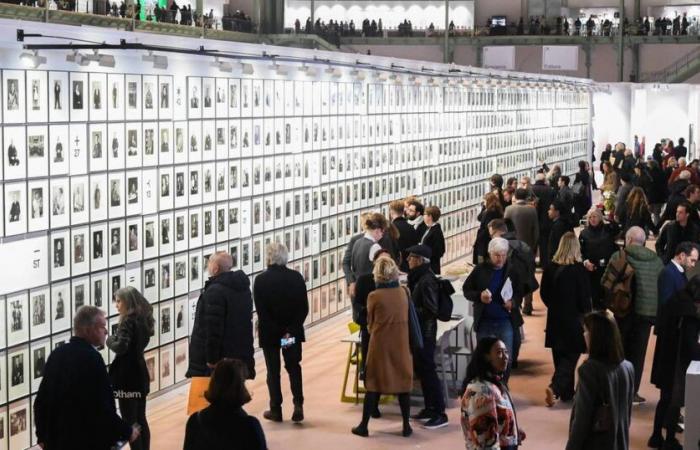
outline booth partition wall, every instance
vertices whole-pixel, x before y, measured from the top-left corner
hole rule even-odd
[[[589,158],[590,94],[583,80],[533,80],[522,74],[510,74],[509,79],[484,72],[456,72],[440,66],[430,73],[405,61],[402,70],[384,66],[392,60],[363,57],[364,65],[333,63],[334,53],[321,65],[317,53],[284,50],[276,58],[228,60],[161,52],[159,60],[144,51],[113,51],[80,65],[86,55],[73,51],[38,51],[48,58],[32,69],[21,68],[19,44],[4,43],[2,82],[2,163],[0,167],[0,443],[0,449],[24,449],[34,442],[31,404],[50,352],[70,339],[72,316],[81,305],[93,304],[107,311],[111,333],[119,322],[112,293],[126,285],[136,286],[153,305],[157,325],[146,354],[153,394],[184,380],[188,359],[188,338],[198,297],[207,278],[206,259],[218,249],[232,253],[234,265],[252,278],[265,268],[265,244],[275,240],[290,248],[290,267],[304,275],[309,291],[311,325],[349,307],[341,261],[349,238],[360,231],[359,215],[366,210],[386,210],[389,201],[416,194],[428,205],[440,205],[447,244],[447,262],[469,254],[480,208],[492,172],[508,176],[532,175],[542,163],[561,165],[564,174],[575,172],[579,160]],[[236,45],[183,40],[185,46],[215,45],[225,49]],[[248,45],[245,51],[261,54],[272,49]],[[101,351],[107,365],[114,357],[105,349]],[[159,70],[144,61],[160,62]]]

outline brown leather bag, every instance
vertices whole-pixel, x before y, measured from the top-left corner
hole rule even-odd
[[[606,307],[612,311],[616,317],[622,318],[628,315],[633,309],[633,288],[634,270],[627,260],[626,250],[622,249],[619,252],[619,257],[610,261],[607,270],[601,283],[604,290]]]

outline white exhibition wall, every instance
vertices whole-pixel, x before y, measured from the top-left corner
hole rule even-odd
[[[418,2],[386,0],[381,2],[362,0],[352,2],[320,0],[314,2],[315,8],[314,18],[327,22],[331,20],[348,22],[352,20],[357,30],[361,30],[363,19],[376,20],[382,18],[383,29],[395,29],[405,20],[410,20],[414,29],[425,29],[432,23],[437,29],[444,29],[445,17],[445,2],[432,0]],[[464,28],[471,29],[474,25],[474,1],[450,1],[449,16],[457,28]],[[286,28],[294,28],[295,21],[299,19],[303,27],[310,14],[310,0],[285,0],[285,19],[284,23]]]

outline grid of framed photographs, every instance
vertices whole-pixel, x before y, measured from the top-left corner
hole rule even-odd
[[[232,254],[235,266],[253,277],[264,268],[264,246],[272,240],[284,242],[290,251],[290,266],[305,276],[311,305],[308,324],[324,319],[349,306],[341,263],[347,240],[359,231],[359,213],[371,209],[386,211],[388,201],[414,194],[442,208],[448,261],[464,256],[471,247],[479,207],[490,173],[499,172],[506,176],[529,174],[543,162],[560,164],[564,173],[574,173],[577,161],[588,155],[589,94],[551,89],[522,89],[353,82],[46,71],[2,70],[2,163],[0,167],[0,239],[45,232],[49,238],[50,285],[0,297],[0,358],[0,449],[27,448],[31,442],[30,400],[37,389],[49,351],[69,340],[72,314],[85,303],[106,309],[112,332],[118,323],[112,292],[125,285],[134,285],[153,303],[157,326],[146,353],[153,393],[183,380],[187,365],[188,337],[209,254],[222,249]],[[107,349],[102,351],[106,364],[114,358]]]

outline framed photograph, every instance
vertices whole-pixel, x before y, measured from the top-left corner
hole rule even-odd
[[[109,123],[107,134],[108,156],[109,171],[123,169],[125,166],[126,151],[125,140],[125,125],[122,123]]]
[[[129,263],[141,261],[143,253],[142,252],[142,232],[141,228],[142,224],[142,217],[135,217],[137,218],[128,219],[126,223],[126,229],[128,237],[126,258],[127,263]]]
[[[159,251],[159,255],[165,255],[173,253],[174,249],[174,242],[175,238],[173,229],[174,223],[174,216],[172,211],[168,213],[160,214],[159,217],[160,226],[159,231],[160,236]]]
[[[108,315],[110,316],[118,314],[116,307],[115,293],[121,288],[127,286],[126,279],[126,272],[124,267],[120,267],[120,268],[109,270],[110,296],[109,294],[110,301],[108,311]]]
[[[174,338],[174,326],[173,315],[174,301],[171,300],[160,303],[160,331],[159,329],[160,336],[159,341],[161,345],[171,342]]]
[[[158,165],[158,133],[157,135],[158,127],[156,122],[143,123],[143,166],[154,166]]]
[[[141,75],[126,75],[125,79],[126,87],[126,103],[125,116],[130,120],[141,120],[142,116],[141,93],[142,84],[141,83]]]
[[[182,339],[175,343],[174,349],[175,359],[175,384],[186,379],[185,375],[187,370],[188,364],[188,339]]]
[[[89,201],[88,178],[87,176],[81,176],[79,177],[71,177],[71,224],[76,225],[89,222]]]
[[[154,168],[141,171],[140,197],[141,205],[141,212],[143,215],[156,213],[158,210],[158,193],[159,183],[158,170],[155,168]]]
[[[89,117],[91,122],[105,121],[107,118],[107,112],[108,108],[107,103],[107,75],[104,73],[89,73]]]
[[[126,214],[129,216],[141,214],[141,171],[130,171],[126,173]]]
[[[215,118],[215,105],[214,101],[215,89],[215,78],[202,78],[202,118]]]
[[[174,283],[172,278],[174,265],[174,260],[172,256],[160,259],[159,278],[160,281],[159,288],[160,299],[167,299],[173,297],[174,289]]]
[[[108,255],[105,242],[107,235],[107,224],[103,223],[91,225],[90,235],[91,247],[91,268],[93,271],[106,269],[108,265]]]
[[[27,192],[29,197],[28,202],[28,232],[46,230],[49,228],[49,210],[48,201],[49,197],[48,184],[48,180],[44,179],[42,180],[29,181],[27,184]]]
[[[58,175],[66,175],[69,171],[69,157],[68,153],[70,149],[68,145],[69,140],[68,125],[51,125],[49,128],[49,148],[50,152],[49,159],[50,174],[53,176]]]
[[[108,181],[109,196],[108,217],[111,219],[122,217],[124,216],[126,209],[126,201],[124,192],[125,188],[125,176],[124,172],[111,173],[110,171]]]
[[[70,267],[69,230],[53,231],[50,238],[51,260],[52,260],[51,279],[53,280],[57,280],[70,277]]]
[[[106,220],[107,218],[108,205],[109,203],[107,174],[99,174],[95,175],[90,175],[89,182],[90,189],[89,193],[90,215],[91,222],[96,222]]]
[[[160,349],[160,390],[170,386],[174,383],[174,374],[175,370],[174,363],[174,349],[172,345]]]
[[[174,120],[183,120],[187,119],[188,105],[187,77],[183,76],[174,76],[172,79],[172,115]]]
[[[6,317],[7,321],[6,325],[7,335],[7,345],[12,346],[23,343],[29,340],[29,315],[28,306],[29,300],[27,290],[6,296],[6,301],[7,313]]]
[[[107,93],[106,97],[108,105],[108,117],[111,122],[124,120],[125,103],[124,92],[124,75],[120,74],[108,74],[107,77],[106,93]]]
[[[31,320],[30,327],[30,333],[29,335],[32,340],[42,338],[50,334],[50,326],[51,322],[50,317],[51,312],[50,307],[50,291],[49,286],[31,290],[29,294],[29,303]]]
[[[190,291],[198,291],[202,288],[203,282],[203,278],[202,273],[203,269],[202,254],[202,250],[195,250],[189,252],[189,287]]]
[[[227,96],[228,94],[228,85],[229,79],[225,78],[217,78],[215,81],[215,87],[216,91],[215,96],[216,118],[227,118],[228,116],[229,104]]]
[[[112,267],[123,265],[125,261],[125,241],[124,221],[113,221],[109,223],[109,266]]]
[[[47,72],[43,71],[26,71],[27,95],[27,121],[31,123],[42,122],[47,122],[48,114],[47,83]]]
[[[196,120],[189,123],[188,154],[188,160],[191,162],[198,162],[202,160],[202,122]]]
[[[79,308],[89,304],[90,296],[89,292],[90,288],[90,282],[89,277],[81,277],[83,278],[72,279],[71,286],[72,284],[72,306],[71,310],[74,317]]]
[[[173,153],[174,149],[173,144],[173,133],[172,122],[159,122],[158,127],[157,145],[158,151],[158,163],[161,165],[168,165],[173,163]]]
[[[199,77],[187,77],[188,106],[188,119],[198,119],[202,117],[202,79]]]
[[[158,284],[158,259],[144,262],[142,266],[143,276],[142,274],[143,282],[143,296],[151,303],[158,302],[158,292],[159,288]]]
[[[71,227],[72,263],[71,272],[72,276],[81,275],[90,271],[90,244],[91,238],[89,226],[84,226],[82,227]]]
[[[51,291],[51,309],[52,331],[54,333],[70,329],[71,325],[70,302],[70,281],[66,281],[52,284]]]
[[[8,180],[23,179],[27,177],[27,160],[25,135],[25,127],[14,126],[16,127],[5,127],[3,131],[3,146],[4,154],[3,158],[4,166],[4,179]]]
[[[10,450],[21,450],[30,447],[30,429],[31,425],[30,410],[30,400],[28,398],[9,404],[9,446]],[[22,359],[23,369],[26,369],[27,373],[25,380],[27,384],[22,392],[26,393],[22,395],[29,395],[28,382],[28,369],[29,365],[28,356],[29,352],[27,348],[23,354],[27,357]],[[11,356],[8,356],[8,362],[12,364]],[[11,397],[11,401],[18,397]]]
[[[215,144],[216,140],[216,132],[215,121],[211,120],[202,121],[202,160],[206,161],[210,161],[216,158]]]
[[[143,162],[142,159],[141,129],[141,123],[126,123],[126,168],[134,168],[141,167]]]
[[[27,186],[25,182],[16,182],[12,183],[8,183],[4,185],[5,206],[5,236],[10,236],[27,233],[27,209],[26,188]]]
[[[187,122],[181,121],[183,122],[175,122],[173,127],[174,143],[174,151],[173,160],[175,164],[186,163],[189,157],[189,148],[188,127]]]
[[[202,208],[189,208],[189,248],[196,248],[202,246]],[[188,248],[186,247],[176,250],[184,250]]]
[[[68,226],[70,222],[69,217],[69,213],[71,206],[69,202],[70,194],[69,179],[67,178],[51,179],[50,191],[51,199],[51,213],[50,224],[53,229]]]
[[[30,347],[31,363],[31,392],[36,393],[43,378],[46,362],[51,351],[51,343],[49,338],[47,338],[36,342],[32,342]]]
[[[241,102],[240,93],[241,79],[228,79],[228,117],[233,118],[240,117],[241,111]]]
[[[143,258],[148,259],[153,258],[158,256],[159,230],[157,214],[143,217]]]
[[[159,383],[160,379],[159,374],[159,350],[152,350],[144,355],[149,376],[150,386],[151,392],[156,392],[159,388]]]
[[[185,250],[189,247],[188,242],[189,242],[188,221],[188,210],[184,209],[180,210],[174,212],[175,234],[175,251],[180,251]]]
[[[188,320],[187,307],[188,301],[186,296],[175,300],[174,319],[174,327],[175,339],[179,339],[187,336],[188,332]]]
[[[0,403],[4,404],[7,403],[8,386],[7,357],[6,353],[4,350],[0,352]],[[0,408],[0,446],[3,450],[7,450],[7,411],[5,407]]]
[[[180,295],[187,294],[188,290],[188,283],[189,275],[187,266],[189,257],[187,253],[183,253],[175,256],[174,265],[175,294],[176,296]]]
[[[70,91],[70,118],[71,122],[85,122],[88,120],[89,98],[90,96],[88,84],[88,72],[70,72],[70,83],[69,87]]]
[[[7,124],[16,123],[25,123],[25,72],[20,70],[3,70],[3,90],[4,94],[3,111],[3,122]]]
[[[158,77],[150,75],[145,75],[142,77],[143,87],[143,120],[156,120],[158,117],[159,100],[158,98],[159,94]]]
[[[48,74],[48,84],[49,100],[48,105],[49,117],[50,123],[65,122],[69,121],[69,96],[70,90],[68,72],[62,72],[50,71]]]
[[[89,140],[88,144],[90,159],[90,173],[101,172],[107,170],[107,165],[108,153],[105,145],[107,133],[107,125],[103,123],[101,124],[90,124],[88,136]]]
[[[159,96],[158,101],[159,106],[158,109],[158,116],[160,120],[171,120],[173,117],[173,77],[168,75],[160,75],[158,78],[158,92]]]
[[[69,126],[69,136],[70,142],[68,143],[70,164],[70,175],[83,175],[88,173],[87,136],[87,124],[81,123],[76,124],[74,123]]]
[[[12,401],[18,398],[29,394],[29,367],[30,363],[29,358],[29,348],[26,346],[15,347],[8,350],[9,379],[8,400]]]

